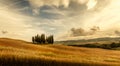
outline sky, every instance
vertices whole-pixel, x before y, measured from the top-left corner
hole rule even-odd
[[[43,33],[47,35],[54,35],[56,41],[63,40],[67,40],[86,39],[92,38],[107,37],[119,37],[120,35],[120,0],[0,0],[0,37],[4,37],[18,39],[29,41],[31,41],[31,37],[37,34],[41,34]]]

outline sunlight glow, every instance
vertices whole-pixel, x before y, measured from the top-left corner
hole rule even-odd
[[[95,0],[89,0],[88,4],[87,2],[87,6],[88,8],[86,9],[90,9],[94,7],[97,3],[97,1]]]

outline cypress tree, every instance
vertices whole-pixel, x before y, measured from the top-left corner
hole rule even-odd
[[[54,42],[53,34],[52,36],[51,34],[50,41],[51,39],[51,44],[55,43]]]
[[[55,36],[51,35],[45,38],[45,34],[41,34],[41,36],[37,34],[35,37],[32,37],[32,41],[33,43],[42,44],[40,43],[44,44],[46,43],[53,44],[54,42],[54,37]]]
[[[32,37],[32,42],[35,43],[35,39],[36,38]]]
[[[44,44],[46,40],[45,38],[45,34],[41,34],[41,43],[43,43]]]
[[[53,44],[54,42],[54,40],[53,35],[49,35],[51,36],[48,36],[46,40],[47,42],[48,43]]]

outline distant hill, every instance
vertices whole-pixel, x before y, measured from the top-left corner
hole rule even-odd
[[[110,50],[101,49],[95,48],[89,48],[77,47],[67,46],[59,44],[49,45],[37,45],[27,42],[20,40],[4,38],[1,38],[0,41],[0,66],[120,66],[120,51]]]
[[[113,38],[107,37],[103,37],[105,38],[98,38],[90,39],[86,39],[74,40],[70,40],[62,41],[58,41],[55,43],[59,43],[67,45],[75,45],[78,44],[76,45],[83,44],[108,44],[114,42],[118,42],[116,43],[120,42],[120,37]]]

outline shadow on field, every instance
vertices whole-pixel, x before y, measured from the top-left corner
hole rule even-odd
[[[8,58],[0,58],[0,66],[109,66],[107,64],[103,64],[91,63],[79,63],[71,62],[67,62],[52,60],[38,59],[27,59],[23,58],[25,59],[17,58],[17,59],[13,57],[14,58],[10,58],[6,57]]]

